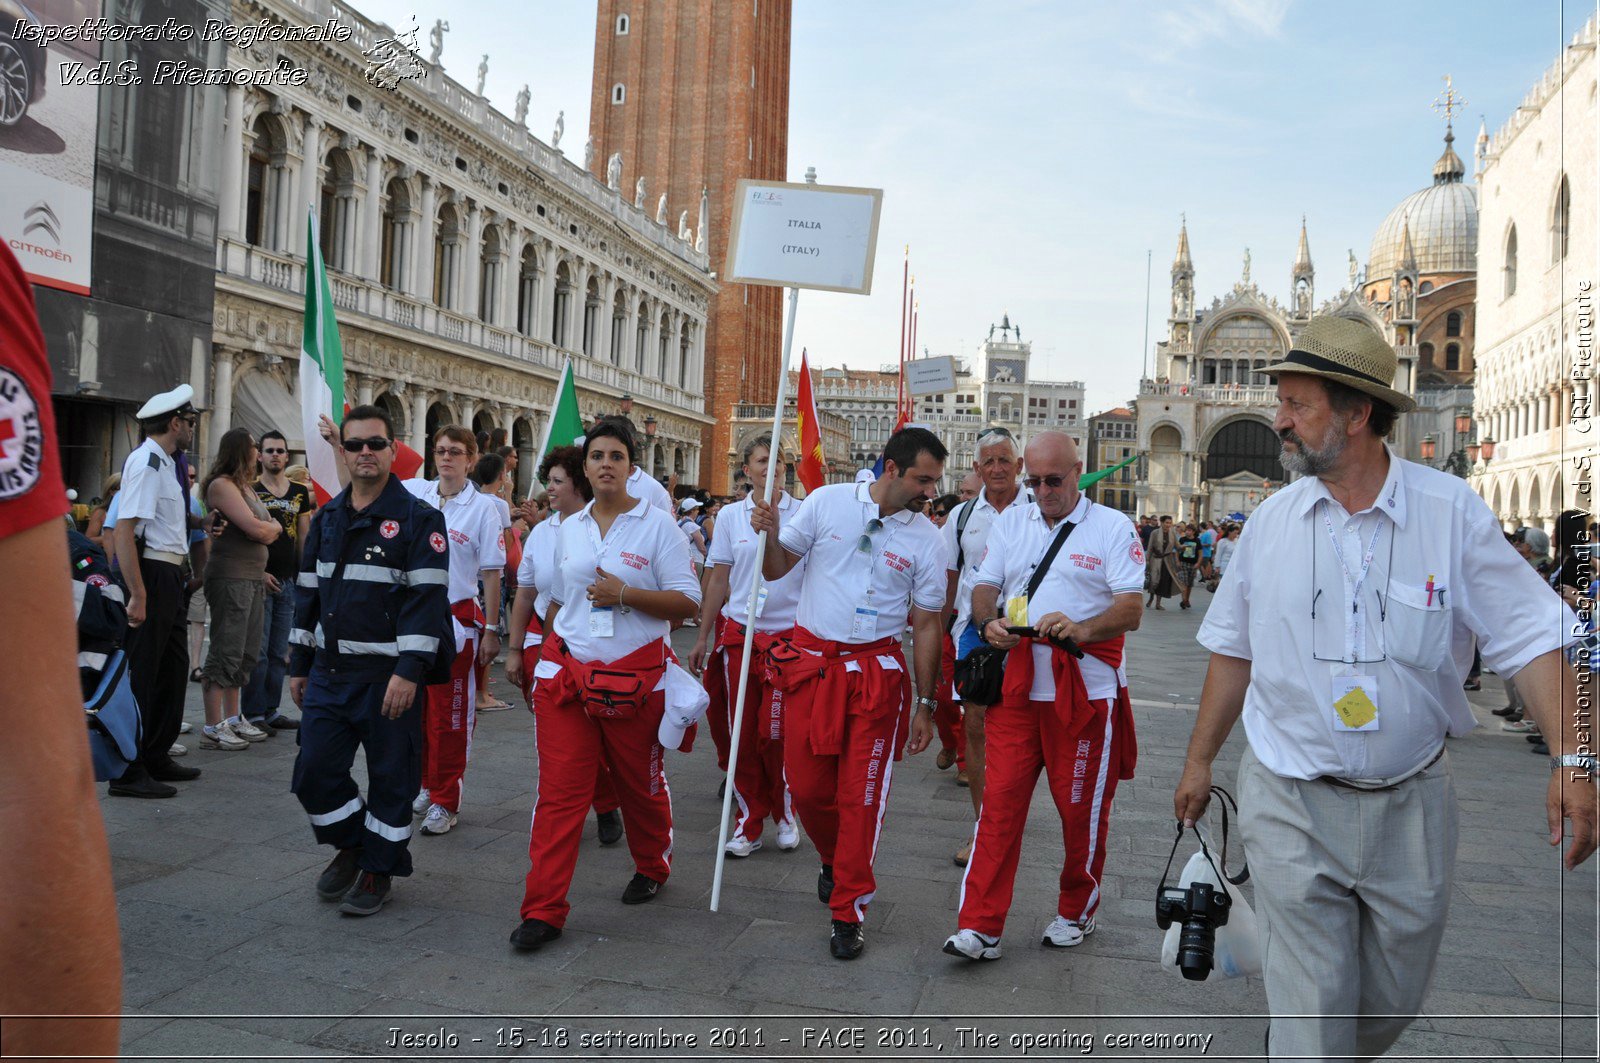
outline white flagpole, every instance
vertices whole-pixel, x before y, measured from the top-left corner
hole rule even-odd
[[[731,722],[727,776],[728,784],[724,791],[710,909],[718,912],[726,855],[727,832],[732,802],[754,638],[757,602],[762,584],[761,566],[768,535],[764,530],[758,536],[755,547],[756,567],[747,606],[742,659],[739,673],[735,711]],[[766,485],[762,496],[771,504],[777,504],[773,492],[777,470],[782,463],[782,427],[799,289],[791,288],[782,354],[782,362],[778,379]]]

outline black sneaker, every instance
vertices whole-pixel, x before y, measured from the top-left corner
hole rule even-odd
[[[1550,755],[1550,748],[1547,743],[1543,741],[1539,741],[1533,745],[1531,752],[1538,755],[1545,756]]]
[[[562,929],[537,919],[529,918],[524,920],[510,936],[510,942],[518,951],[535,951],[547,943],[554,940],[562,935]]]
[[[148,769],[149,774],[153,779],[164,782],[183,781],[191,781],[201,776],[201,769],[180,765],[169,759],[163,762],[153,762],[149,764]]]
[[[864,950],[864,938],[861,923],[833,920],[830,944],[830,953],[834,958],[842,960],[852,960],[858,958]]]
[[[141,770],[137,772],[129,772],[119,779],[111,780],[108,785],[108,794],[115,796],[154,799],[175,797],[178,792],[176,788],[154,779],[147,773]]]
[[[350,889],[358,874],[357,860],[360,852],[359,848],[340,849],[316,882],[316,893],[325,901],[339,901]]]
[[[597,813],[597,830],[599,843],[604,846],[612,845],[622,839],[624,831],[622,820],[618,809],[602,813]]]
[[[622,903],[633,905],[645,903],[654,898],[662,884],[640,873],[635,873],[621,896]]]
[[[369,916],[378,912],[386,901],[391,891],[391,877],[362,870],[357,877],[354,884],[346,894],[340,906],[341,913],[359,916]]]
[[[275,713],[263,721],[251,721],[264,729],[269,728],[274,730],[297,731],[300,727],[300,720],[287,717],[280,713]]]
[[[1526,741],[1531,744],[1544,744],[1545,740],[1540,732],[1534,732],[1524,735]]]
[[[1513,705],[1507,705],[1498,709],[1492,710],[1494,715],[1509,719],[1513,717],[1520,718],[1521,714]]]
[[[830,903],[834,886],[833,871],[832,866],[827,864],[821,866],[817,882],[817,893],[820,901],[825,904]]]

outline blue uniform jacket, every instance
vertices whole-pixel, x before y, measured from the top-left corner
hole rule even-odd
[[[301,556],[295,620],[291,633],[290,675],[308,677],[314,663],[341,680],[360,682],[386,681],[391,674],[420,684],[437,660],[443,639],[451,632],[448,593],[448,533],[443,513],[414,498],[393,475],[377,499],[362,512],[351,508],[349,487],[316,512]]]

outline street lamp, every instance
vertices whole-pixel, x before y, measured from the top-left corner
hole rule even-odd
[[[1470,414],[1462,412],[1457,414],[1454,425],[1457,436],[1464,436],[1470,434],[1472,427],[1472,419]]]
[[[634,403],[632,396],[628,393],[624,393],[620,399],[620,412],[624,417],[628,417],[631,413]]]
[[[1468,444],[1466,449],[1469,461],[1471,465],[1476,466],[1479,460],[1481,449],[1481,445],[1476,442]]]
[[[1496,441],[1491,437],[1482,440],[1481,451],[1483,459],[1486,463],[1492,461],[1496,446]]]
[[[1420,452],[1422,460],[1427,463],[1432,463],[1436,454],[1436,441],[1434,435],[1430,433],[1423,438],[1420,443]]]
[[[657,422],[653,415],[647,415],[643,422],[645,433],[648,438],[654,438],[657,432]]]

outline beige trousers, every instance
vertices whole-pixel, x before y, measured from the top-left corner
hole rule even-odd
[[[1288,779],[1269,771],[1246,749],[1239,773],[1240,821],[1251,872],[1271,1020],[1269,1056],[1344,1061],[1380,1057],[1418,1014],[1429,990],[1448,911],[1458,835],[1458,811],[1447,754],[1427,770],[1385,793],[1359,793],[1323,782]]]

